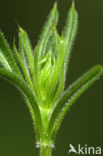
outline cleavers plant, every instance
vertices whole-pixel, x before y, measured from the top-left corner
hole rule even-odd
[[[76,11],[74,1],[71,8],[68,13],[66,25],[64,29],[64,33],[60,36],[57,31],[56,27],[58,20],[58,15],[57,4],[55,4],[52,10],[49,15],[47,22],[45,24],[44,28],[37,45],[34,49],[31,46],[27,33],[19,26],[19,38],[18,49],[14,39],[13,46],[13,50],[11,50],[7,42],[4,37],[3,33],[0,32],[0,76],[1,76],[11,81],[18,88],[24,99],[29,109],[32,118],[35,131],[36,139],[36,146],[40,148],[40,156],[51,156],[52,150],[57,132],[64,117],[71,105],[98,79],[103,75],[103,68],[100,64],[93,67],[82,76],[65,90],[64,89],[65,85],[66,75],[68,64],[70,57],[72,46],[76,35],[78,23],[78,16]]]

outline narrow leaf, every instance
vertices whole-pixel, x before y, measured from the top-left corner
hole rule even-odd
[[[57,100],[60,96],[64,88],[64,68],[63,68],[60,75],[59,83],[57,89],[57,91],[53,96],[52,106],[53,104],[54,106]]]
[[[46,56],[47,60],[46,58],[46,61],[44,65],[40,70],[40,74],[39,78],[40,84],[41,87],[43,92],[45,93],[45,91],[44,87],[46,82],[48,78],[48,75],[51,74],[52,67],[51,62],[51,52],[48,52]],[[44,96],[45,96],[45,95],[44,94]]]
[[[26,52],[25,53],[27,57],[28,62],[30,69],[31,74],[33,74],[34,68],[34,58],[32,49],[30,43],[30,41],[26,32],[20,27],[19,28],[20,32],[19,37],[21,44],[22,47],[24,51],[22,52]]]
[[[103,75],[103,68],[99,65],[97,65],[92,68],[92,69],[87,72],[72,85],[66,90],[57,102],[57,103],[51,116],[49,128],[49,129],[51,132],[54,125],[54,131],[56,131],[52,133],[56,133],[56,132],[59,127],[62,120],[70,106],[75,102],[77,98],[85,92],[88,88],[89,87],[98,79],[99,79],[99,77]],[[55,119],[57,119],[56,122],[55,124]]]
[[[41,115],[37,100],[34,94],[27,84],[26,84],[24,80],[20,78],[17,74],[10,72],[5,69],[0,68],[0,76],[4,77],[5,78],[6,78],[12,82],[13,82],[13,84],[17,85],[24,93],[27,97],[29,100],[34,113],[35,114],[36,124],[37,125],[39,126],[39,130],[42,131],[42,124]],[[32,111],[31,109],[30,111]]]
[[[4,55],[2,50],[0,48],[0,64],[6,69],[10,71],[12,71],[12,70],[7,60]]]
[[[40,140],[39,127],[36,123],[35,113],[34,112],[30,102],[26,95],[25,95],[23,91],[22,94],[27,105],[30,111],[31,116],[33,123],[34,128],[36,137],[36,141],[39,142]]]
[[[11,67],[13,71],[14,71],[20,75],[21,77],[21,73],[17,65],[12,53],[7,42],[4,37],[2,33],[0,31],[0,48],[1,48],[3,52]]]
[[[40,71],[39,66],[39,50],[38,52],[39,42],[38,44],[35,48],[34,55],[34,68],[33,79],[34,87],[36,91],[36,93],[39,99],[40,104],[42,105],[43,103],[42,95],[41,94],[41,90],[39,78],[39,69]]]
[[[51,72],[50,77],[49,79],[48,77],[48,80],[45,85],[45,87],[47,90],[47,102],[51,99],[52,101],[52,96],[55,90],[57,84],[59,80],[60,74],[63,67],[64,60],[65,50],[65,41],[63,38],[59,40],[59,46],[57,52],[57,58],[54,65],[54,70]]]
[[[56,2],[48,17],[48,19],[45,25],[42,33],[40,37],[40,43],[39,52],[39,56],[43,55],[42,56],[47,52],[45,50],[48,43],[48,42],[50,35],[51,31],[50,30],[53,23],[57,24],[58,20],[58,14],[57,5]]]
[[[66,28],[65,26],[65,31],[64,35],[66,40],[66,47],[67,45],[65,59],[65,65],[64,63],[65,67],[65,73],[66,71],[67,65],[69,61],[72,47],[73,45],[74,40],[76,36],[77,29],[78,23],[78,15],[75,9],[75,7],[74,2],[68,14]]]
[[[33,86],[29,72],[27,68],[26,64],[18,52],[16,46],[14,41],[13,46],[14,53],[19,64],[22,70],[22,71],[24,74],[26,80],[32,89],[33,90],[34,90]]]

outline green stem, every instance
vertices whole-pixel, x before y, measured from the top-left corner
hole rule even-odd
[[[51,156],[52,154],[52,149],[50,147],[46,146],[41,146],[40,152],[40,156]]]

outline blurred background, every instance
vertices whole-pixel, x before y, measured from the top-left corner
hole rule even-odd
[[[94,147],[103,145],[103,78],[98,81],[83,95],[77,101],[69,111],[64,120],[58,133],[55,145],[56,147],[53,152],[53,156],[68,156],[69,144],[73,144],[76,148],[79,143],[83,146],[86,144],[89,146],[94,146]],[[11,83],[4,79],[0,78],[0,156],[39,156],[39,150],[35,148],[35,135],[33,129],[32,121],[28,110],[21,96],[18,91]],[[70,68],[68,72],[66,85],[69,85],[87,70],[94,65],[99,63],[103,65],[103,0],[76,0],[76,6],[79,16],[79,25],[77,37],[75,43],[73,47]],[[51,0],[12,0],[7,1],[5,0],[0,0],[0,30],[3,31],[9,43],[12,48],[12,42],[15,36],[17,40],[17,30],[18,32],[17,23],[18,23],[27,31],[31,40],[33,48],[37,42],[43,26],[46,19],[55,1]],[[71,5],[71,0],[58,0],[58,7],[60,14],[58,29],[59,33],[61,33],[64,27],[65,22],[67,13]],[[73,156],[73,154],[70,155]]]

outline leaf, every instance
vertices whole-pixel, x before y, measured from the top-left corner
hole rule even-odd
[[[21,73],[17,65],[12,53],[7,42],[6,41],[2,33],[0,31],[0,47],[2,50],[4,54],[12,69],[14,71],[17,73],[21,76]]]
[[[24,80],[20,78],[17,74],[11,72],[5,69],[0,68],[0,76],[2,76],[2,77],[7,79],[11,81],[11,82],[17,86],[22,90],[29,100],[31,105],[30,107],[33,109],[29,111],[31,112],[32,111],[33,111],[35,115],[36,123],[37,126],[39,126],[39,131],[42,131],[42,123],[40,110],[38,104],[38,102],[34,94],[27,84],[26,84]]]
[[[42,56],[45,55],[46,51],[45,49],[46,49],[48,42],[51,32],[50,30],[53,23],[55,23],[55,26],[57,24],[58,20],[58,14],[57,5],[55,2],[54,6],[49,15],[47,21],[45,25],[42,33],[40,37],[40,41],[38,42],[40,42],[39,53],[39,58],[42,54]]]
[[[22,71],[24,74],[26,80],[30,86],[33,91],[34,89],[33,84],[32,83],[30,75],[28,70],[26,64],[18,52],[15,44],[15,40],[13,44],[13,51],[20,66],[22,70]]]
[[[25,53],[27,57],[25,58],[27,58],[30,69],[30,73],[33,74],[34,70],[34,58],[32,49],[30,43],[30,41],[26,32],[20,27],[19,28],[20,32],[19,36],[19,40],[22,47],[23,48],[22,52],[26,52]],[[23,58],[21,59],[24,59],[24,57],[23,54],[21,55]]]
[[[60,75],[60,77],[59,82],[56,93],[53,95],[52,105],[56,105],[55,104],[57,100],[60,96],[63,90],[64,86],[64,69],[63,67]]]
[[[36,123],[35,113],[34,112],[30,102],[26,95],[22,92],[21,92],[28,107],[30,111],[31,116],[33,123],[34,128],[36,137],[36,141],[39,142],[40,140],[39,128],[37,124]]]
[[[103,68],[99,65],[97,65],[92,68],[92,69],[87,72],[72,85],[63,93],[57,102],[54,108],[54,110],[51,116],[50,123],[48,131],[49,133],[53,133],[53,139],[59,127],[61,122],[69,108],[80,96],[81,95],[98,79],[103,75]],[[55,121],[56,119],[56,123]]]
[[[59,46],[57,52],[57,58],[54,65],[54,68],[49,77],[45,85],[45,88],[47,91],[46,90],[47,94],[47,100],[46,98],[47,103],[51,103],[52,98],[54,94],[54,92],[56,88],[56,86],[59,80],[61,72],[62,69],[64,64],[63,65],[64,61],[65,49],[65,42],[64,38],[60,38],[59,41]]]
[[[52,27],[51,27],[51,37],[49,42],[51,43],[51,47],[49,48],[52,52],[56,58],[58,54],[59,41],[60,42],[60,35],[58,33],[57,29],[56,29],[56,25],[55,24],[52,25]],[[63,39],[64,36],[61,37]],[[51,49],[50,48],[51,48]]]
[[[12,71],[12,70],[8,62],[3,53],[1,49],[0,50],[0,62],[2,66],[6,69],[10,71]]]
[[[66,73],[67,65],[69,61],[72,47],[73,46],[74,38],[75,40],[78,24],[78,15],[75,9],[75,7],[74,2],[73,4],[69,12],[68,11],[67,23],[66,24],[64,36],[65,36],[66,44],[67,48],[66,48],[65,63],[64,62],[65,70],[65,75]]]
[[[38,104],[43,105],[43,101],[42,97],[40,84],[39,77],[39,69],[40,71],[39,66],[39,50],[38,52],[39,42],[38,44],[35,48],[34,55],[34,68],[33,79],[34,87],[36,91],[36,94],[38,98],[40,103]]]
[[[46,56],[46,61],[42,67],[41,66],[39,77],[40,86],[42,90],[43,98],[45,101],[46,97],[45,86],[46,80],[47,82],[48,77],[51,73],[52,69],[51,56],[51,52],[48,52]]]

